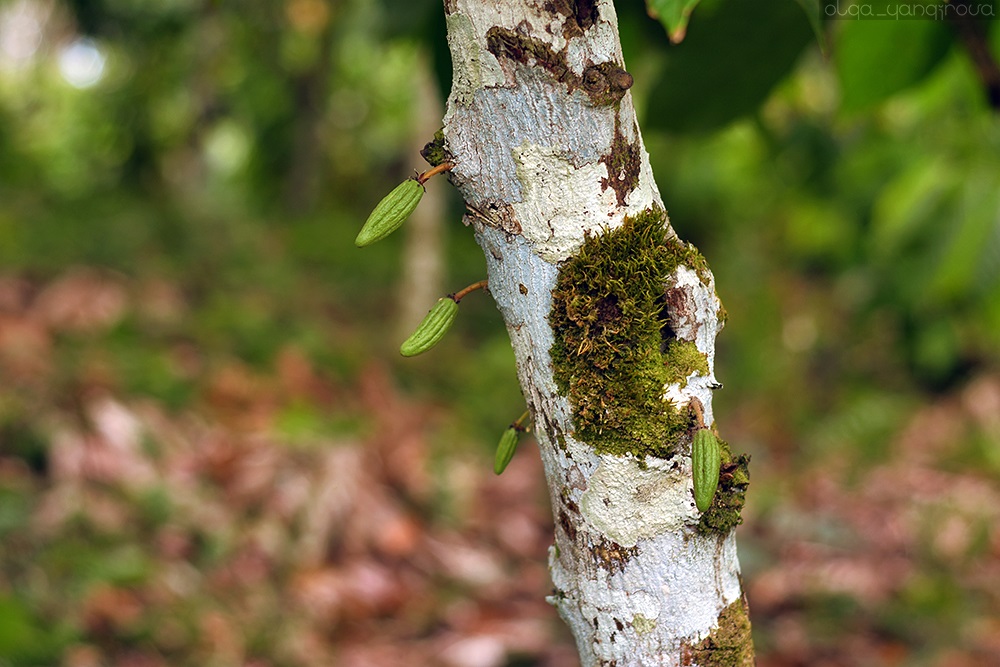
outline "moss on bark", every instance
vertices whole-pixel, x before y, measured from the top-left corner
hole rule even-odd
[[[742,522],[742,512],[749,483],[749,455],[743,454],[733,456],[727,442],[722,441],[722,465],[720,471],[719,485],[711,505],[702,515],[697,529],[703,533],[715,533],[726,535]]]
[[[670,458],[677,450],[677,444],[691,426],[691,414],[663,399],[665,385],[686,378],[694,370],[707,371],[707,360],[691,355],[693,344],[675,340],[668,324],[664,294],[667,282],[679,264],[694,263],[701,256],[685,243],[667,233],[665,211],[656,207],[625,219],[621,227],[588,238],[577,255],[563,263],[554,293],[550,320],[556,339],[551,351],[557,387],[573,404],[575,437],[592,445],[599,453]]]
[[[718,618],[717,626],[703,641],[696,645],[684,645],[682,665],[697,665],[701,667],[754,667],[755,658],[748,607],[745,598],[742,597],[723,609]]]

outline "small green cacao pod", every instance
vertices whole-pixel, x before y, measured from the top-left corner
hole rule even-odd
[[[364,247],[383,239],[398,229],[414,210],[423,196],[424,188],[417,180],[407,179],[382,199],[370,215],[355,240],[356,247]]]
[[[418,327],[400,347],[400,353],[406,357],[412,357],[427,351],[433,347],[441,340],[456,318],[459,306],[451,297],[444,297],[437,302],[428,313]]]
[[[700,512],[706,512],[711,505],[718,485],[721,463],[721,447],[719,439],[710,429],[702,428],[695,432],[692,445],[692,462],[694,495],[697,507]]]
[[[495,474],[500,475],[505,469],[513,457],[519,440],[519,434],[516,428],[510,427],[504,431],[497,447],[494,466],[494,470]]]

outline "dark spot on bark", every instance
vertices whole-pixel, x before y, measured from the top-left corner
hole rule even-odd
[[[523,284],[519,283],[518,287],[519,291],[522,295],[527,295],[528,291],[527,287]]]
[[[595,24],[599,17],[596,0],[548,0],[543,8],[550,13],[561,15],[566,17],[563,27],[563,34],[567,39],[580,36]]]
[[[520,223],[512,206],[503,202],[490,202],[477,206],[467,205],[466,225],[471,218],[491,227],[496,228],[511,234],[520,235],[522,231]]]
[[[583,78],[584,87],[590,92],[598,93],[607,90],[608,84],[607,80],[598,67],[589,67],[584,71]]]
[[[565,509],[561,510],[558,518],[560,526],[567,537],[571,542],[575,543],[577,536],[577,530],[573,521]]]
[[[602,539],[599,543],[595,544],[591,550],[599,567],[609,571],[610,573],[623,572],[629,561],[639,553],[637,547],[631,547],[627,548],[610,540]]]
[[[545,41],[515,30],[494,26],[486,34],[487,50],[499,59],[505,59],[528,65],[535,65],[544,69],[557,81],[566,85],[569,92],[579,89],[583,90],[595,106],[611,106],[619,102],[632,84],[632,77],[618,64],[610,62],[596,64],[588,63],[583,76],[574,74],[567,61],[567,48],[557,52]]]
[[[618,205],[623,206],[628,195],[638,186],[641,163],[641,153],[638,140],[628,144],[621,130],[620,123],[616,115],[615,132],[610,152],[601,157],[600,161],[606,165],[608,172],[608,177],[602,179],[602,189],[610,187],[615,190]]]
[[[582,78],[583,86],[596,104],[613,105],[620,101],[626,92],[632,85],[634,81],[630,74],[613,63],[605,63],[589,66],[584,71]]]
[[[624,91],[630,89],[634,82],[634,78],[625,70],[616,68],[610,72],[608,76],[610,84],[613,87]]]
[[[602,105],[613,105],[618,103],[634,83],[633,77],[618,65],[611,62],[590,65],[584,72],[584,86],[594,103]],[[590,82],[588,88],[588,78]]]
[[[621,620],[616,618],[615,621],[616,626],[619,632],[624,630],[624,625],[621,621]]]
[[[565,51],[557,53],[546,43],[542,40],[521,34],[495,25],[487,33],[487,50],[499,59],[504,58],[525,64],[533,62],[546,70],[558,81],[570,82],[565,80],[576,78],[569,69],[566,59]]]
[[[599,18],[599,14],[596,0],[577,0],[575,3],[575,13],[577,21],[584,30],[588,29],[594,25]]]

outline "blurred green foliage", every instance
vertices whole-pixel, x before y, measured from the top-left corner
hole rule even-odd
[[[164,315],[131,311],[105,330],[59,332],[53,346],[53,372],[42,387],[29,375],[5,377],[0,392],[0,456],[24,461],[41,479],[46,472],[47,407],[72,410],[77,396],[93,384],[160,402],[171,410],[200,409],[216,370],[234,362],[268,374],[289,347],[302,351],[321,374],[349,380],[374,363],[390,364],[397,384],[429,404],[442,406],[436,444],[443,454],[468,441],[479,442],[486,461],[502,428],[522,410],[509,345],[499,316],[487,299],[467,299],[445,354],[395,363],[398,341],[392,328],[402,235],[359,253],[351,242],[374,201],[422,162],[413,152],[414,63],[427,63],[446,91],[449,66],[439,2],[289,0],[285,3],[98,0],[23,2],[0,5],[0,22],[36,32],[37,46],[0,62],[0,270],[44,285],[74,266],[108,269],[137,293],[165,281],[177,297]],[[948,23],[936,21],[829,21],[823,26],[828,52],[820,53],[809,15],[795,2],[704,1],[692,11],[684,41],[673,46],[637,0],[619,3],[624,48],[651,160],[674,227],[709,258],[730,319],[719,340],[719,426],[736,448],[749,450],[764,479],[781,480],[817,460],[842,459],[855,475],[891,456],[891,439],[916,407],[1000,366],[1000,124],[964,47]],[[0,664],[52,664],[82,630],[59,620],[59,596],[76,596],[96,581],[122,586],[148,575],[146,548],[84,525],[57,543],[34,545],[25,534],[36,489],[0,485],[0,534],[5,550],[0,578]],[[860,623],[916,646],[947,646],[971,614],[990,603],[955,585],[945,564],[928,553],[903,598],[864,612],[847,596],[811,599],[817,642],[835,644]],[[282,406],[276,424],[292,443],[318,432],[365,433],[364,419],[303,401]],[[485,265],[451,196],[445,238],[448,288],[479,280]],[[972,434],[949,465],[1000,479],[996,442],[990,434]],[[137,501],[140,534],[171,511],[170,499],[153,491]],[[95,81],[75,86],[67,45],[103,64]],[[751,501],[764,514],[783,503],[781,483],[751,486]],[[53,582],[18,584],[34,558]],[[661,3],[676,29],[694,2]],[[1000,54],[1000,24],[983,25],[994,59]],[[202,556],[211,560],[215,536],[205,532]],[[764,622],[758,638],[765,649],[773,637]]]

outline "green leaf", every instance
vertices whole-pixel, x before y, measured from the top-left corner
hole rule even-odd
[[[901,172],[882,189],[874,205],[870,239],[876,261],[889,265],[903,255],[912,254],[915,248],[926,247],[926,238],[934,233],[935,223],[947,214],[960,178],[953,164],[943,159],[925,159],[910,165]]]
[[[648,13],[652,18],[657,19],[662,23],[672,43],[679,44],[685,37],[688,23],[691,13],[700,0],[647,0],[646,4]]]
[[[844,20],[836,38],[833,55],[842,93],[841,109],[849,113],[861,111],[877,104],[924,79],[943,59],[952,44],[951,34],[945,22],[928,20],[870,20]],[[897,6],[896,0],[871,0],[872,11],[877,15]]]
[[[796,0],[773,0],[763,3],[740,0],[724,0],[700,5],[697,30],[691,30],[683,44],[669,49],[661,74],[650,93],[645,126],[677,132],[715,130],[742,116],[755,112],[772,90],[793,68],[803,50],[813,39],[813,30]]]
[[[873,263],[883,274],[886,287],[895,302],[907,304],[910,308],[923,308],[930,305],[928,297],[929,284],[935,274],[943,244],[942,236],[951,225],[962,178],[953,161],[941,158],[915,161],[884,186],[873,206],[870,239]]]
[[[825,53],[827,49],[825,35],[823,29],[821,17],[820,0],[796,0],[806,15],[813,30],[821,50]]]
[[[976,290],[987,291],[996,289],[998,285],[997,265],[992,254],[996,249],[997,232],[1000,221],[1000,183],[994,170],[970,173],[962,184],[953,219],[940,221],[943,227],[938,262],[929,286],[928,298],[945,301],[965,299]]]
[[[938,307],[949,304],[968,302],[976,294],[996,290],[1000,279],[1000,180],[995,160],[983,160],[970,166],[942,158],[915,163],[884,187],[873,210],[871,239],[874,261],[890,274],[894,297],[906,299],[917,308]]]

